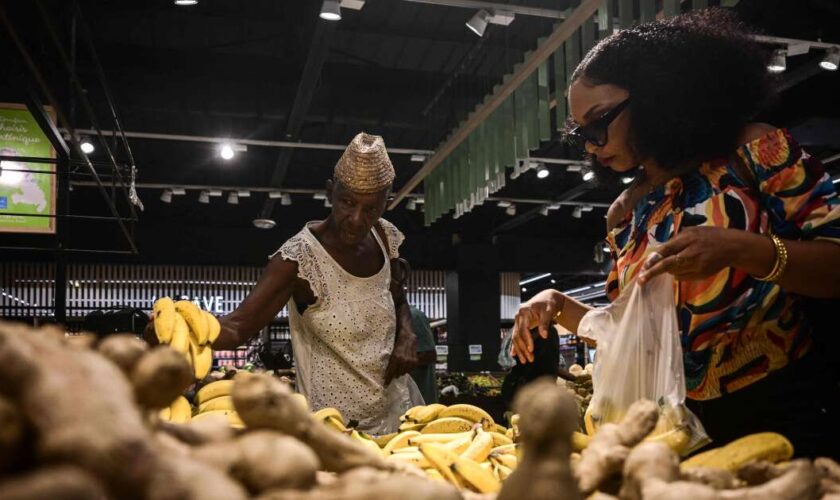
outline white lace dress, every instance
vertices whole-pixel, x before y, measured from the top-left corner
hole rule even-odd
[[[383,219],[379,220],[390,244],[387,250],[374,229],[372,233],[386,257],[384,267],[374,276],[362,278],[350,274],[337,263],[310,231],[311,222],[270,257],[278,253],[286,260],[298,262],[298,277],[307,281],[317,300],[300,315],[293,298],[289,304],[290,326],[296,366],[297,389],[308,398],[313,410],[329,407],[339,408],[346,420],[358,420],[358,429],[377,435],[395,432],[399,425],[399,416],[415,404],[422,404],[422,395],[408,375],[396,379],[386,388],[384,384],[384,372],[394,345],[396,328],[395,306],[389,288],[391,276],[390,259],[398,257],[398,249],[404,238],[400,230]]]

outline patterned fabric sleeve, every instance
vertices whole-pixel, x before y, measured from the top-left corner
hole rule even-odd
[[[763,205],[770,219],[769,223],[775,233],[784,238],[793,239],[824,239],[840,243],[840,200],[835,186],[820,162],[803,151],[786,130],[777,129],[739,148],[738,153],[755,174],[759,182]]]
[[[308,282],[311,290],[316,297],[316,302],[312,307],[322,305],[322,300],[325,296],[325,279],[320,267],[317,262],[311,243],[304,234],[299,233],[288,240],[274,253],[268,257],[271,258],[279,254],[284,260],[296,262],[298,265],[298,276]]]
[[[388,247],[389,257],[392,259],[399,257],[399,248],[402,244],[404,240],[404,234],[391,223],[386,220],[381,218],[379,221],[388,241]]]

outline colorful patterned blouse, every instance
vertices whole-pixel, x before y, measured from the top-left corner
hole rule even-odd
[[[696,170],[658,187],[640,201],[623,222],[609,233],[607,240],[611,247],[614,264],[606,285],[608,296],[612,301],[635,276],[641,264],[657,244],[667,241],[682,228],[707,225],[766,233],[769,228],[782,239],[827,239],[840,243],[840,203],[835,186],[819,161],[805,153],[785,130],[777,129],[737,149],[737,153],[757,178],[740,179],[732,158],[706,162]],[[701,400],[712,399],[747,386],[806,354],[811,347],[810,327],[802,314],[801,299],[772,283],[758,281],[745,272],[727,267],[717,274],[701,281],[677,282],[675,294],[681,331],[688,397]],[[754,194],[756,182],[760,181],[760,203]]]

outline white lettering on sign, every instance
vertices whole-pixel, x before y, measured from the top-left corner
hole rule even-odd
[[[472,355],[481,355],[482,353],[482,345],[478,344],[480,345],[469,345],[469,354]]]

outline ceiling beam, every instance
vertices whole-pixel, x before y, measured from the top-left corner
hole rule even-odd
[[[545,207],[541,206],[532,209],[502,224],[495,229],[494,228],[493,235],[508,231],[523,224],[541,216],[540,211]],[[584,182],[566,191],[558,196],[557,200],[554,200],[550,203],[567,204],[563,202],[569,202],[581,196],[592,188],[592,184]],[[582,205],[590,205],[594,206],[594,204],[580,203]]]
[[[510,12],[521,15],[539,17],[554,19],[564,19],[569,16],[567,11],[500,3],[478,0],[403,0],[410,2],[442,6],[463,8],[470,9],[481,9]]]
[[[412,179],[398,191],[393,202],[389,205],[389,209],[394,209],[401,201],[409,193],[418,185],[432,172],[494,111],[546,60],[589,18],[595,13],[603,0],[584,0],[553,32],[524,62],[520,68],[514,72],[510,79],[468,118],[467,120],[437,151]]]

